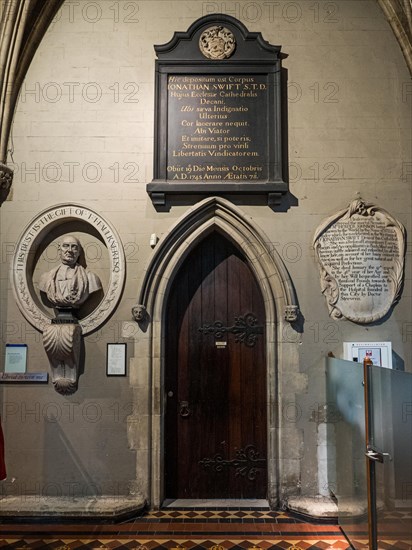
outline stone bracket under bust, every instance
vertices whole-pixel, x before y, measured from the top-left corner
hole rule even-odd
[[[82,340],[84,335],[99,327],[113,311],[120,299],[125,279],[125,258],[120,239],[112,226],[98,214],[82,206],[73,204],[63,204],[44,211],[30,223],[23,233],[18,243],[13,261],[11,277],[13,289],[18,307],[26,319],[36,328],[43,333],[43,344],[50,363],[53,384],[56,391],[62,394],[73,394],[77,389]],[[82,250],[81,242],[75,236],[63,233],[64,224],[77,221],[84,232],[91,231],[92,227],[99,232],[107,249],[110,262],[110,278],[105,292],[98,276],[84,268],[79,262]],[[43,304],[54,308],[55,317],[43,312],[34,288],[33,277],[35,267],[29,260],[43,243],[51,230],[59,229],[59,225],[62,233],[59,239],[59,249],[60,263],[52,269],[41,274],[38,284]],[[102,299],[92,311],[83,318],[77,319],[77,313],[96,291],[102,292]]]
[[[325,220],[316,231],[313,242],[319,265],[322,292],[325,296],[330,316],[335,319],[345,318],[357,323],[365,324],[377,321],[385,316],[399,299],[403,285],[405,244],[405,230],[402,224],[393,217],[385,210],[372,204],[366,204],[362,199],[357,199],[346,208]]]

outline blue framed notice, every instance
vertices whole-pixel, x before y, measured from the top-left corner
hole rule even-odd
[[[27,344],[6,344],[5,353],[5,366],[4,373],[25,373],[27,366]]]

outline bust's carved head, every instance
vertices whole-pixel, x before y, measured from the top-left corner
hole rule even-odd
[[[82,249],[80,241],[75,237],[71,235],[66,235],[63,239],[59,246],[59,250],[61,262],[65,265],[72,267],[76,264],[81,253]]]

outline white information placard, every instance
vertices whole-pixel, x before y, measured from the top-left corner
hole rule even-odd
[[[356,361],[362,364],[366,357],[370,358],[373,364],[374,365],[388,368],[392,368],[392,346],[391,342],[343,342],[344,354],[344,359],[351,361]]]
[[[27,365],[27,344],[6,344],[5,353],[5,373],[25,373]]]
[[[126,343],[107,343],[107,376],[126,376],[126,361],[127,347]]]

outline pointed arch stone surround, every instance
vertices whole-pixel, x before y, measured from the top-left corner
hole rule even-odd
[[[131,381],[136,380],[136,399],[143,399],[145,385],[142,381],[145,371],[150,394],[146,419],[140,417],[129,432],[132,446],[137,450],[137,481],[140,491],[146,493],[152,507],[158,508],[163,502],[163,442],[164,394],[163,379],[164,367],[165,317],[169,288],[187,254],[211,231],[217,230],[234,243],[243,253],[254,273],[263,296],[266,310],[268,438],[268,501],[276,506],[288,492],[285,482],[299,477],[299,461],[289,461],[284,451],[291,441],[285,430],[293,431],[292,440],[297,443],[296,426],[290,422],[283,425],[282,414],[282,388],[285,384],[284,373],[288,373],[286,379],[290,381],[290,374],[299,370],[296,338],[285,338],[285,326],[289,334],[294,330],[283,317],[296,318],[297,307],[295,293],[288,273],[279,255],[268,247],[268,238],[257,228],[252,219],[226,199],[218,197],[212,197],[202,201],[190,209],[175,223],[159,242],[145,273],[135,313],[140,329],[131,371]],[[146,450],[143,442],[145,430],[149,440]],[[288,404],[291,398],[289,393]]]

